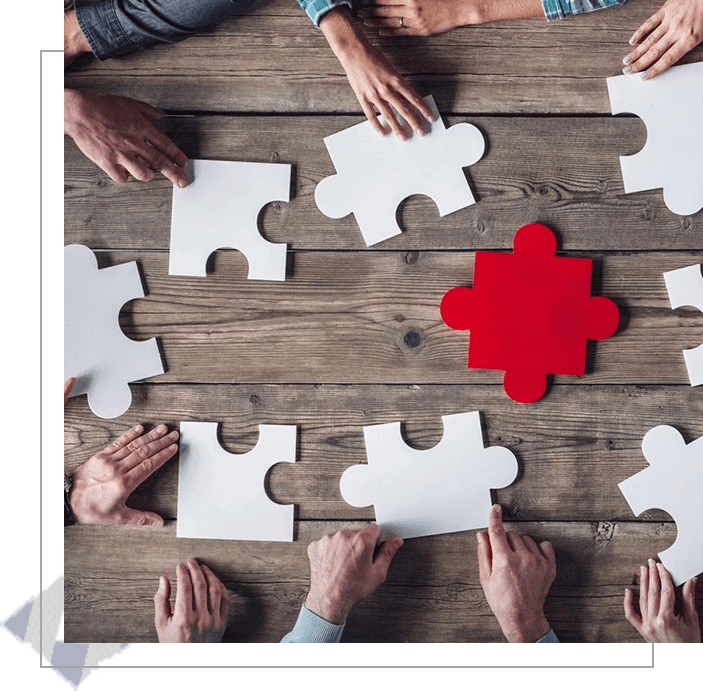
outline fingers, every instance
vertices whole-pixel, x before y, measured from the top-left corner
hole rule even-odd
[[[175,611],[182,616],[188,616],[193,610],[193,585],[191,579],[190,572],[185,563],[179,563],[176,568],[177,580],[177,590],[175,604]]]
[[[553,573],[556,577],[556,557],[554,549],[550,542],[546,541],[542,541],[538,546],[539,550],[544,557],[547,561]]]
[[[650,558],[648,568],[648,586],[647,601],[648,605],[647,614],[650,620],[656,618],[659,613],[660,605],[660,582],[658,569],[656,563]]]
[[[158,589],[154,596],[155,610],[155,624],[157,628],[165,626],[172,615],[170,604],[170,596],[171,588],[169,579],[165,576],[161,576]]]
[[[192,585],[193,593],[193,609],[197,612],[209,612],[208,601],[208,584],[200,566],[195,559],[189,559],[186,563]]]
[[[635,32],[629,41],[630,45],[636,45],[656,27],[661,23],[661,18],[662,12],[659,10],[648,18]]]
[[[635,609],[633,591],[628,587],[625,592],[625,596],[623,605],[626,619],[638,632],[641,632],[642,623],[642,618]]]
[[[696,606],[695,589],[696,591],[697,578],[692,578],[684,584],[682,591],[683,609],[683,615],[685,620],[689,622],[695,622],[698,616]]]
[[[143,431],[143,427],[141,424],[137,424],[124,433],[107,447],[106,452],[114,456],[114,460],[119,460],[129,453],[129,450],[125,454],[121,453],[130,443],[141,435]]]
[[[202,565],[201,569],[207,585],[207,606],[210,613],[216,616],[220,615],[221,611],[222,585],[220,581],[210,569],[206,565]]]
[[[479,531],[477,534],[477,539],[478,543],[477,548],[477,557],[480,583],[483,583],[489,578],[492,572],[492,558],[491,545],[486,531]]]
[[[65,406],[72,390],[75,384],[76,380],[73,376],[64,382],[64,406]]]
[[[379,551],[376,556],[374,563],[380,576],[385,580],[391,563],[393,559],[403,544],[403,540],[400,538],[392,538],[382,543]]]
[[[656,566],[660,583],[660,612],[665,614],[674,612],[675,595],[675,591],[672,579],[665,567],[661,563],[657,563]]]
[[[160,527],[164,525],[163,518],[154,512],[142,511],[123,506],[117,513],[117,520],[119,524],[126,525],[147,526]]]
[[[488,520],[488,536],[490,543],[491,550],[494,555],[503,555],[511,550],[502,521],[502,510],[499,504],[494,504],[489,511]]]
[[[130,493],[174,456],[178,450],[178,446],[176,442],[178,432],[173,431],[167,436],[153,443],[145,448],[150,455],[130,470],[125,473],[124,477],[126,490]]]
[[[641,615],[644,617],[648,612],[649,579],[649,571],[647,566],[641,566],[640,571],[639,605]]]

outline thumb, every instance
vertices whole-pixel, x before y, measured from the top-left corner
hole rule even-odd
[[[696,606],[696,600],[695,595],[697,578],[693,578],[685,583],[682,591],[683,601],[683,613],[685,621],[695,622],[698,616]]]
[[[165,116],[165,112],[147,103],[140,101],[136,101],[140,110],[144,116],[150,119],[155,120],[162,120]]]
[[[158,589],[154,597],[155,609],[155,623],[157,627],[165,624],[172,615],[170,604],[170,593],[171,589],[169,579],[165,576],[161,576]]]
[[[160,527],[164,525],[163,519],[157,514],[152,512],[135,510],[124,506],[119,516],[119,523],[124,524],[143,526],[151,526]]]
[[[391,563],[393,559],[403,544],[403,539],[395,537],[383,542],[374,561],[384,576],[384,580]]]

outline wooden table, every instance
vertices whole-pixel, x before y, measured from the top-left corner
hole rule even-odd
[[[172,186],[165,179],[116,185],[67,139],[65,149],[65,241],[92,247],[102,267],[138,259],[149,296],[127,304],[120,315],[123,329],[132,339],[158,338],[167,373],[132,386],[134,404],[117,420],[98,419],[82,397],[71,401],[65,412],[66,468],[72,470],[136,422],[219,421],[223,448],[236,453],[254,447],[261,423],[296,424],[299,430],[298,463],[274,466],[267,485],[273,500],[297,505],[294,543],[269,543],[176,539],[178,459],[172,461],[133,495],[132,506],[155,510],[167,519],[163,529],[79,526],[65,530],[66,641],[155,641],[152,598],[162,572],[175,579],[176,562],[192,555],[209,564],[234,594],[228,641],[276,641],[293,625],[308,585],[307,544],[325,534],[373,521],[373,510],[347,506],[339,492],[339,478],[347,466],[366,461],[362,425],[402,420],[408,444],[424,450],[441,440],[443,414],[481,409],[486,444],[508,446],[521,467],[516,483],[494,493],[513,529],[554,543],[559,571],[547,603],[548,616],[562,641],[641,641],[622,615],[623,590],[637,580],[640,564],[673,542],[677,530],[670,516],[655,509],[635,518],[616,484],[646,467],[640,444],[647,429],[673,423],[689,442],[703,434],[703,392],[690,386],[680,350],[703,341],[703,317],[694,309],[670,310],[662,272],[702,261],[703,213],[679,218],[664,206],[660,190],[625,196],[617,156],[637,152],[646,140],[645,124],[635,116],[611,117],[605,79],[619,73],[629,37],[657,3],[633,0],[626,6],[558,22],[526,21],[460,29],[439,37],[377,41],[423,94],[432,92],[448,125],[467,120],[480,128],[489,143],[485,157],[467,172],[479,203],[441,219],[431,199],[414,196],[400,207],[401,235],[367,249],[352,216],[334,221],[320,214],[312,197],[318,180],[335,172],[322,138],[362,120],[360,108],[324,38],[292,0],[273,0],[184,43],[101,63],[89,61],[66,73],[66,86],[138,97],[168,111],[163,128],[191,158],[293,163],[292,201],[268,205],[261,217],[262,234],[271,241],[289,243],[289,270],[285,283],[247,281],[244,256],[224,249],[211,257],[207,279],[167,276]],[[509,250],[515,230],[528,222],[542,222],[557,232],[561,253],[594,258],[594,292],[615,300],[622,320],[617,335],[590,348],[587,377],[556,377],[545,397],[533,405],[514,404],[503,392],[500,373],[466,369],[467,336],[442,324],[438,309],[442,294],[455,285],[470,285],[475,250]],[[474,531],[406,541],[384,586],[355,609],[344,632],[346,641],[501,641],[503,636],[485,601],[477,575]],[[687,60],[703,58],[700,47]]]

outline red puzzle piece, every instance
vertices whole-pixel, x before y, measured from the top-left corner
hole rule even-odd
[[[556,239],[550,228],[539,224],[531,224],[520,228],[514,237],[512,254],[476,252],[473,288],[455,288],[446,293],[441,303],[441,317],[453,329],[471,331],[469,347],[468,368],[505,370],[504,388],[509,397],[517,402],[528,403],[538,400],[546,391],[546,374],[584,375],[587,339],[600,340],[610,337],[617,329],[619,318],[617,306],[608,298],[590,297],[592,260],[569,257],[555,257]]]

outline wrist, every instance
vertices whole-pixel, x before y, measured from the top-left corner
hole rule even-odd
[[[351,607],[345,607],[342,603],[340,599],[325,593],[318,594],[311,590],[308,594],[304,606],[313,613],[331,623],[337,625],[341,625],[345,623]]]
[[[64,88],[64,134],[72,136],[74,120],[77,110],[82,99],[82,93],[76,90]]]
[[[356,50],[365,43],[366,38],[356,21],[352,17],[347,6],[341,6],[333,9],[326,13],[319,23],[319,27],[327,40],[330,47],[343,65],[345,59],[352,51]]]
[[[519,617],[506,622],[505,624],[501,622],[501,627],[506,638],[511,643],[534,643],[551,631],[551,626],[542,612],[527,617]]]

